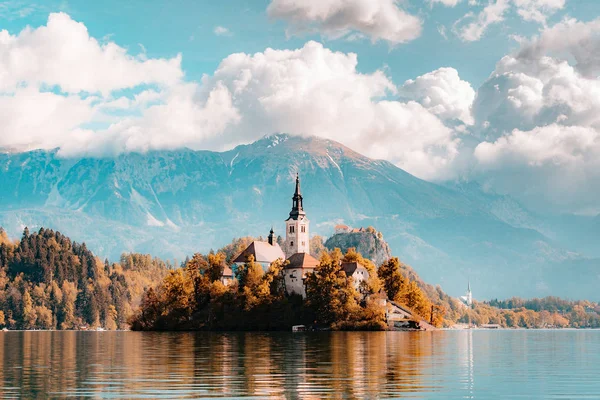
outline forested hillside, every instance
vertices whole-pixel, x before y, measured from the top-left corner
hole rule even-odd
[[[101,262],[85,245],[74,242],[59,232],[43,228],[32,234],[26,227],[20,240],[16,242],[10,241],[4,231],[0,229],[0,326],[12,329],[85,329],[89,328],[124,329],[128,327],[127,321],[146,289],[162,279],[171,265],[147,255],[133,254],[123,255],[119,263]]]

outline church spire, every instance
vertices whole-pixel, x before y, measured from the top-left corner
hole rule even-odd
[[[297,171],[296,181],[296,185],[294,197],[298,197],[299,195],[301,198],[300,189],[300,183],[299,174]]]
[[[299,175],[297,172],[296,181],[295,192],[293,198],[293,202],[292,209],[290,213],[290,219],[296,220],[300,216],[304,216],[305,214],[303,208],[303,198],[301,194],[300,187],[300,180]]]

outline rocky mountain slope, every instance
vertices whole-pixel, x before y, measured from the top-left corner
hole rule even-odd
[[[336,233],[327,239],[325,243],[325,247],[331,250],[338,248],[344,253],[350,248],[354,248],[366,258],[371,260],[378,266],[393,256],[392,251],[380,232],[372,232],[364,230],[364,231],[341,233]]]
[[[85,241],[101,255],[115,259],[123,251],[148,252],[162,257],[182,260],[186,255],[219,247],[235,237],[266,235],[272,225],[280,235],[290,208],[295,174],[301,173],[305,207],[311,222],[311,233],[332,236],[334,225],[342,223],[358,227],[372,225],[384,234],[394,254],[413,266],[426,282],[440,283],[449,294],[462,295],[467,279],[471,280],[475,297],[484,298],[518,295],[526,297],[554,294],[569,297],[596,297],[600,263],[596,244],[600,235],[600,220],[591,218],[566,216],[556,217],[535,215],[510,198],[484,192],[478,185],[438,185],[418,179],[386,161],[369,159],[335,142],[321,139],[271,135],[249,145],[243,145],[223,153],[185,150],[126,154],[111,158],[61,159],[53,152],[36,151],[25,153],[0,154],[0,223],[14,237],[27,225],[33,229],[42,225],[60,230],[79,241]],[[580,236],[577,225],[585,228]],[[570,277],[565,285],[565,273]]]

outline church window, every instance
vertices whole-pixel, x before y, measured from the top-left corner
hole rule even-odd
[[[289,231],[290,233],[294,233],[294,228],[296,228],[292,225],[291,227],[290,225],[290,230]]]
[[[305,225],[302,225],[301,228],[301,232],[304,233],[305,233]]]
[[[305,242],[303,240],[302,245],[303,246],[305,246]]]
[[[290,243],[290,246],[293,246],[294,244],[294,243],[292,240]]]

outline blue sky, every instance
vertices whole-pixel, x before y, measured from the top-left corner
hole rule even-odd
[[[59,148],[62,156],[100,155],[183,147],[224,150],[274,132],[320,136],[339,141],[369,156],[389,160],[414,175],[432,181],[476,180],[492,191],[509,194],[534,207],[589,214],[600,213],[597,189],[600,185],[600,3],[596,0],[386,0],[122,1],[0,1],[0,106],[7,110],[1,118],[0,147],[22,150]]]

